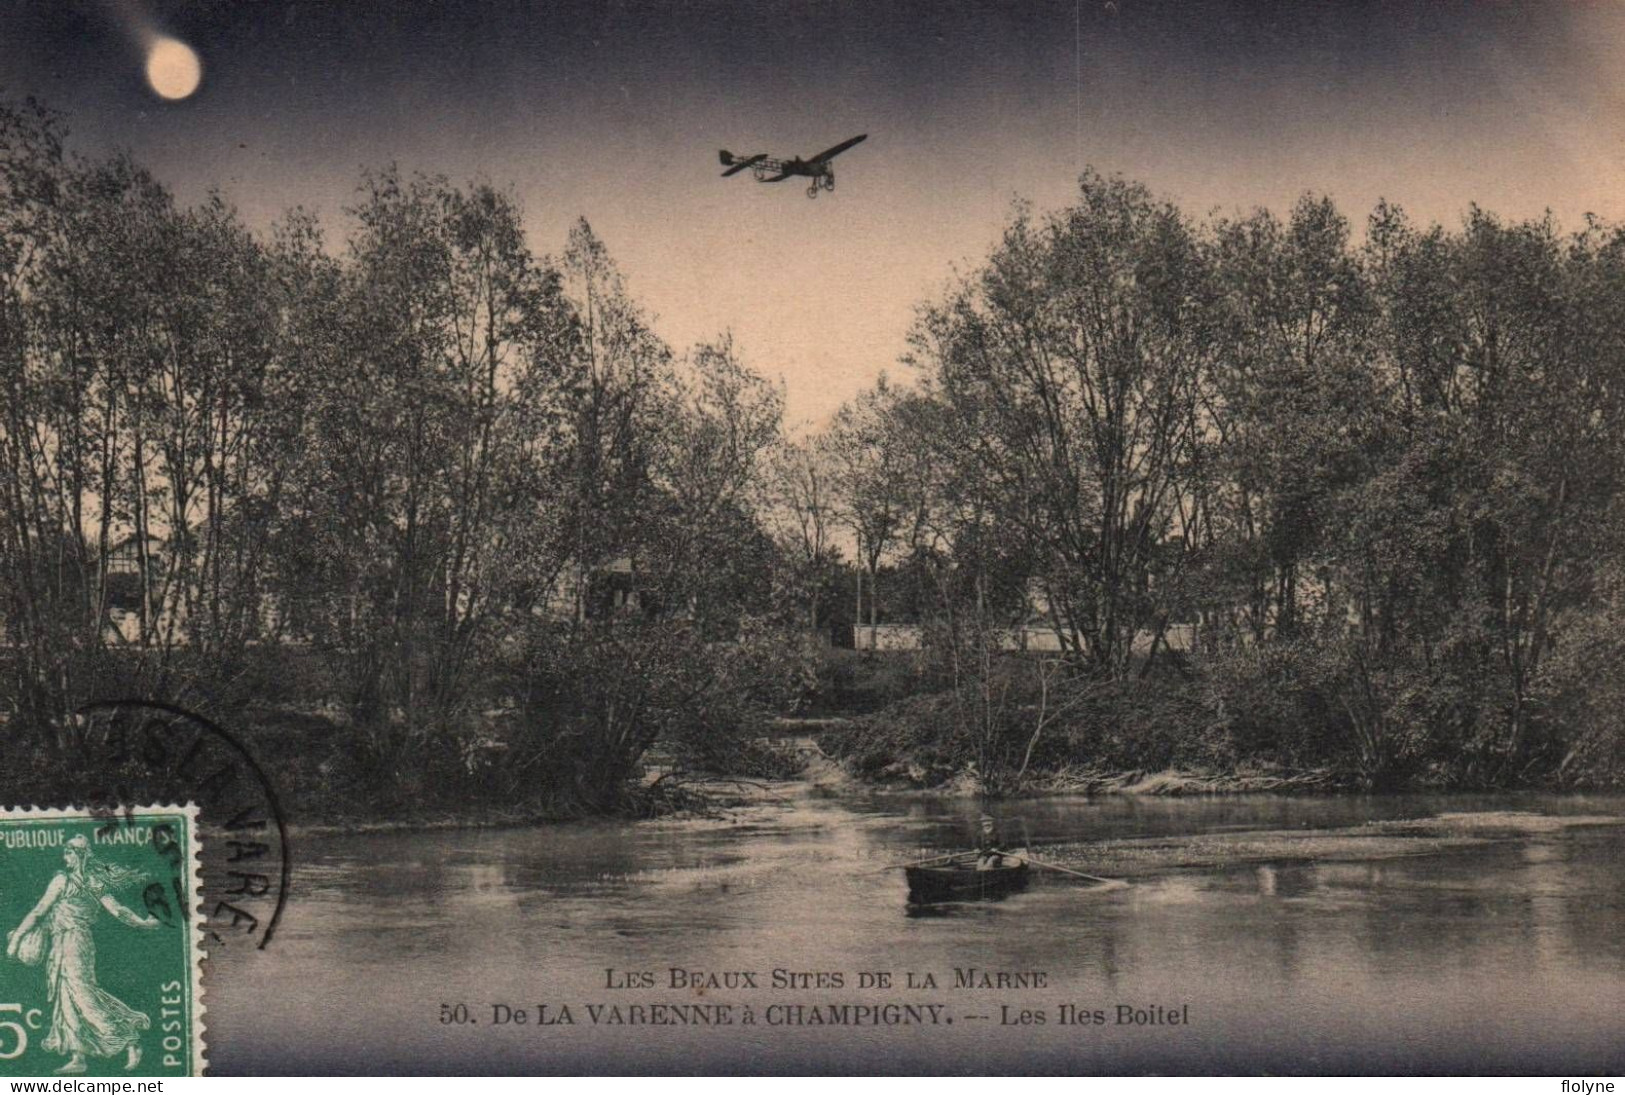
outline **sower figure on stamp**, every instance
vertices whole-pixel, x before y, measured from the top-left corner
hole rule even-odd
[[[123,1051],[126,1055],[125,1069],[133,1069],[141,1059],[140,1033],[150,1028],[151,1020],[98,986],[95,970],[95,947],[91,930],[99,909],[132,927],[148,930],[159,928],[159,919],[139,915],[120,903],[109,890],[140,880],[141,875],[96,859],[83,835],[68,840],[64,851],[65,869],[52,878],[39,902],[7,937],[7,955],[34,964],[45,948],[48,998],[51,1002],[51,1026],[42,1047],[48,1051],[69,1055],[69,1061],[56,1072],[68,1074],[85,1072],[87,1056],[111,1057]]]

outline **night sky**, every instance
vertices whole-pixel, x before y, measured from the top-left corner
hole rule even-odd
[[[1018,195],[1044,210],[1065,204],[1084,165],[1137,177],[1197,213],[1287,207],[1303,191],[1329,192],[1358,223],[1381,195],[1425,219],[1454,223],[1470,201],[1517,218],[1550,209],[1569,227],[1588,212],[1625,221],[1625,4],[1187,0],[1021,0],[658,2],[175,0],[8,0],[0,11],[0,86],[8,96],[36,95],[67,115],[76,149],[93,154],[126,147],[191,202],[218,185],[257,229],[294,204],[317,210],[338,237],[361,168],[385,164],[511,186],[523,202],[535,249],[557,253],[575,216],[591,220],[668,339],[679,347],[730,328],[752,366],[787,381],[792,420],[818,420],[888,367],[893,372],[915,305],[991,248]],[[863,131],[871,138],[837,160],[838,189],[809,202],[801,184],[718,178],[717,149],[805,156]],[[182,39],[202,57],[203,83],[189,99],[165,103],[146,86],[143,51],[156,34]]]

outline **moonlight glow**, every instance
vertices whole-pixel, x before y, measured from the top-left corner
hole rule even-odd
[[[172,38],[159,38],[149,47],[146,64],[147,79],[154,92],[164,99],[179,100],[186,98],[195,92],[201,80],[201,64],[196,52],[184,43]]]

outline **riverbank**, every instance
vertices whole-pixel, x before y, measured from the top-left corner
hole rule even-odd
[[[255,707],[223,723],[267,776],[288,824],[295,833],[369,833],[519,828],[602,819],[721,819],[803,784],[819,795],[899,793],[944,801],[1136,797],[1156,798],[1255,795],[1333,795],[1364,792],[1354,773],[1332,767],[1296,768],[1268,763],[1127,765],[1036,762],[1021,778],[989,781],[920,729],[930,724],[885,713],[853,719],[833,715],[772,720],[748,746],[750,755],[778,760],[754,772],[708,772],[682,767],[660,743],[645,755],[641,774],[626,783],[610,808],[587,808],[548,779],[532,778],[517,760],[499,719],[483,720],[481,733],[466,735],[475,748],[448,755],[442,744],[427,740],[383,768],[359,731],[322,711]],[[127,756],[108,772],[87,761],[67,765],[77,774],[64,784],[64,760],[12,736],[0,744],[0,794],[8,804],[56,802],[69,793],[78,801],[105,801],[109,780],[144,800],[207,798],[169,769],[146,770],[138,757]],[[1413,786],[1394,790],[1470,790]]]
[[[1519,763],[1509,763],[1491,722],[1472,729],[1472,736],[1450,748],[1420,723],[1357,727],[1338,712],[1259,685],[1242,697],[1216,694],[1213,682],[1193,673],[1148,680],[1051,682],[1032,666],[1013,662],[996,666],[985,686],[917,692],[873,712],[855,712],[847,719],[822,719],[807,728],[825,753],[867,784],[964,794],[1034,795],[1067,793],[1169,795],[1339,791],[1376,792],[1607,791],[1625,788],[1625,753],[1587,738],[1559,749],[1554,740]],[[1252,693],[1263,693],[1278,701],[1264,714],[1252,709],[1267,705]]]
[[[1329,769],[1299,771],[1248,769],[1219,772],[1168,770],[1153,772],[1138,770],[1115,772],[1081,771],[1068,768],[1038,775],[1029,780],[1029,793],[1040,795],[1062,794],[1174,796],[1272,793],[1324,793],[1355,790],[1352,776]]]
[[[1006,780],[1000,788],[989,788],[971,771],[963,771],[942,781],[930,782],[919,766],[900,761],[875,775],[851,778],[870,789],[907,791],[951,798],[974,797],[1001,799],[1119,795],[1166,797],[1275,793],[1282,794],[1360,793],[1353,775],[1328,769],[1293,771],[1277,769],[1241,768],[1229,771],[1167,769],[1153,772],[1141,769],[1111,771],[1068,768],[1030,773],[1018,780]]]
[[[599,814],[539,809],[478,808],[459,813],[406,813],[387,818],[319,816],[292,819],[289,829],[295,835],[422,833],[514,829],[548,826],[635,822],[642,820],[727,820],[733,812],[785,799],[792,791],[807,784],[808,780],[756,781],[703,773],[684,780],[680,790],[659,791],[651,794],[651,810],[618,814]],[[646,790],[653,786],[653,777],[642,784]]]
[[[1239,762],[1227,765],[1188,763],[1153,767],[1076,763],[1051,757],[1013,773],[1006,771],[989,778],[966,756],[963,744],[943,739],[906,711],[893,721],[872,716],[853,719],[819,718],[801,724],[825,756],[858,782],[873,788],[935,793],[950,797],[1025,798],[1070,795],[1186,796],[1267,793],[1327,793],[1363,790],[1356,773],[1329,766],[1293,767],[1263,762]],[[797,724],[792,720],[780,720],[787,729]]]

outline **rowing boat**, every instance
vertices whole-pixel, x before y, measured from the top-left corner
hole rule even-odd
[[[1008,857],[999,866],[983,867],[979,865],[980,853],[968,852],[928,865],[906,867],[910,903],[922,904],[973,899],[997,899],[1025,888],[1029,878],[1029,868],[1025,861]]]

